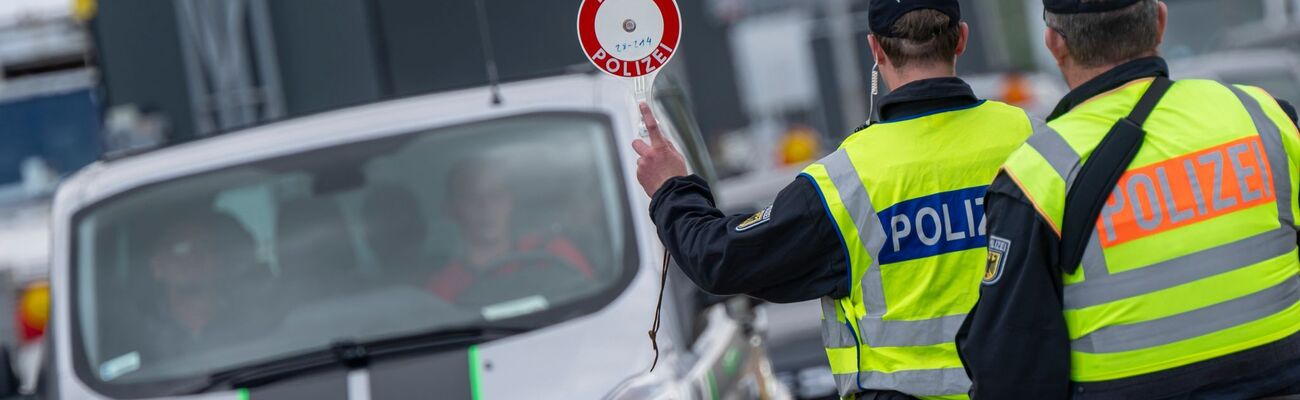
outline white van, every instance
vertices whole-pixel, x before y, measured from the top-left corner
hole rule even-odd
[[[684,279],[671,279],[664,301],[657,368],[648,372],[655,357],[647,333],[657,301],[663,250],[646,211],[649,202],[634,177],[636,128],[629,86],[603,75],[577,74],[504,84],[496,105],[487,87],[382,102],[281,122],[92,165],[68,180],[57,192],[52,212],[51,277],[53,310],[38,395],[46,398],[359,399],[664,399],[787,398],[785,391],[772,377],[762,341],[762,322],[743,300],[722,301],[702,294]],[[697,172],[708,172],[703,146],[678,89],[669,82],[657,87],[654,108]]]

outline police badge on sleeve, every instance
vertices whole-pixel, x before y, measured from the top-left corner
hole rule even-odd
[[[988,255],[986,269],[982,281],[984,285],[991,285],[996,283],[1002,276],[1005,264],[1005,259],[1008,253],[1011,243],[1009,240],[991,235],[990,234],[988,244]]]
[[[772,210],[772,204],[765,208],[765,209],[754,214],[737,225],[735,229],[736,232],[742,232],[746,231],[770,221]]]

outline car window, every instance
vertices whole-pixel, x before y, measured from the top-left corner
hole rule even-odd
[[[584,114],[534,114],[408,134],[297,154],[151,185],[105,201],[77,214],[74,276],[78,358],[89,382],[109,386],[181,379],[281,355],[321,348],[340,340],[367,340],[464,325],[503,325],[535,329],[593,311],[610,301],[632,276],[626,207],[607,118]]]

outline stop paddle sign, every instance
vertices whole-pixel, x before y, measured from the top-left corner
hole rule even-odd
[[[680,13],[675,0],[583,0],[578,15],[577,27],[580,43],[587,58],[600,69],[615,76],[636,78],[648,75],[662,68],[676,52],[681,35],[681,22]]]

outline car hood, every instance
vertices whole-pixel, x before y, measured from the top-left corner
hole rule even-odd
[[[502,399],[515,398],[548,399],[602,398],[624,380],[648,369],[654,354],[643,330],[649,326],[657,285],[652,274],[641,271],[620,298],[598,312],[556,325],[465,348],[375,360],[365,367],[351,370],[341,367],[324,369],[245,390],[224,392],[194,397],[208,399],[320,399],[324,400],[399,399],[430,396],[434,398],[461,399]],[[675,351],[670,339],[660,338],[660,352]]]

